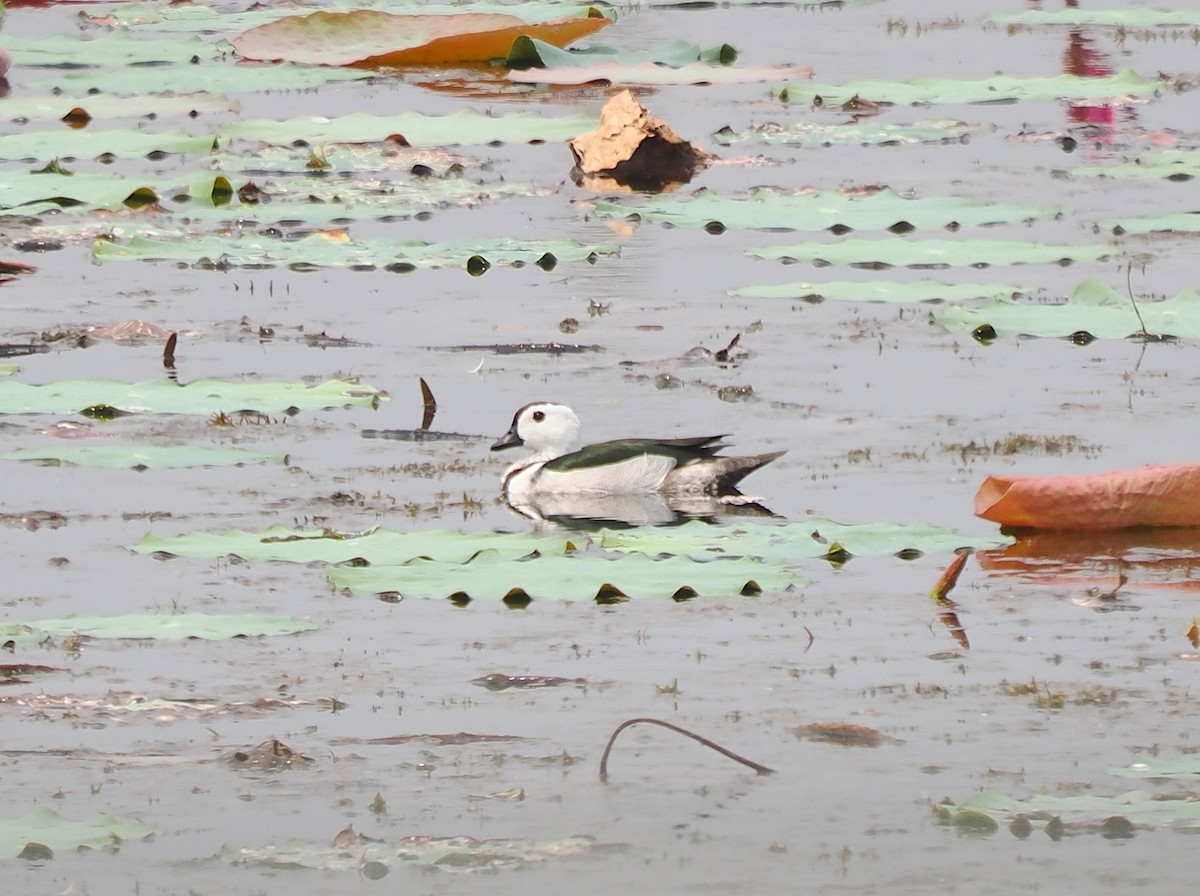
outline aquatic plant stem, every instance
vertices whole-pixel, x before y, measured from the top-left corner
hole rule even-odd
[[[627,720],[620,724],[611,735],[602,754],[599,772],[601,782],[608,782],[607,763],[610,752],[618,735],[627,728],[639,723],[654,724],[684,735],[736,761],[753,769],[760,775],[773,775],[774,770],[737,754],[696,733],[659,719],[644,717],[640,717]]]

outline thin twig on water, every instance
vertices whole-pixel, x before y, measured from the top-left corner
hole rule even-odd
[[[686,736],[754,770],[760,775],[773,775],[774,770],[737,754],[696,733],[659,719],[643,717],[627,720],[619,725],[609,738],[600,761],[600,779],[603,783],[608,781],[607,763],[610,752],[618,735],[627,728],[639,723],[653,724]]]

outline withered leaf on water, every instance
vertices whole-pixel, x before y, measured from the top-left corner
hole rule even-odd
[[[632,189],[658,192],[675,185],[689,182],[694,175],[711,164],[713,157],[702,148],[682,138],[664,123],[652,117],[627,89],[609,100],[601,112],[601,121],[598,130],[572,138],[569,145],[576,164],[571,176],[578,183],[610,190],[614,184]]]
[[[371,843],[380,843],[384,841],[355,832],[352,823],[333,837],[332,846],[341,849],[362,846]]]
[[[443,746],[465,745],[475,743],[500,743],[519,742],[527,739],[521,736],[481,734],[460,732],[456,733],[396,735],[369,739],[363,742],[368,744],[379,745],[395,745],[418,741]]]
[[[939,578],[931,592],[931,597],[940,602],[946,601],[949,593],[953,590],[965,566],[967,558],[970,554],[970,549],[958,551],[955,557]]]
[[[38,673],[45,673],[62,671],[60,668],[43,665],[20,663],[15,664],[0,664],[0,676],[9,678],[21,675],[26,675]]]
[[[248,750],[235,752],[229,756],[229,761],[235,765],[263,770],[279,770],[305,766],[315,762],[311,758],[298,753],[273,737]]]
[[[531,675],[521,676],[510,676],[499,673],[493,673],[479,678],[473,679],[471,683],[494,691],[506,690],[512,688],[520,688],[527,689],[562,686],[573,684],[579,685],[586,684],[586,679]]]
[[[816,723],[795,727],[792,731],[798,738],[848,746],[877,747],[894,739],[874,729],[862,726],[838,723]]]

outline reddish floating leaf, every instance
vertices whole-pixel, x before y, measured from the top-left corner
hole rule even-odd
[[[1096,531],[1145,527],[1200,527],[1200,464],[1184,464],[1115,471],[1085,476],[1012,477],[988,477],[978,491],[975,501],[975,515],[1013,529]]]
[[[344,13],[316,12],[303,16],[289,16],[248,30],[232,40],[236,50],[244,59],[362,67],[446,65],[485,61],[505,57],[517,36],[531,36],[561,47],[611,24],[612,20],[596,15],[530,24],[517,17],[503,14],[401,15],[362,9]]]

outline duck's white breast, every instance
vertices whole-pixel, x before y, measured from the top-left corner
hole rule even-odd
[[[548,494],[580,494],[603,495],[650,493],[658,491],[669,473],[676,465],[675,459],[666,456],[646,454],[617,463],[559,472],[551,469],[542,469],[528,484],[529,491]]]

